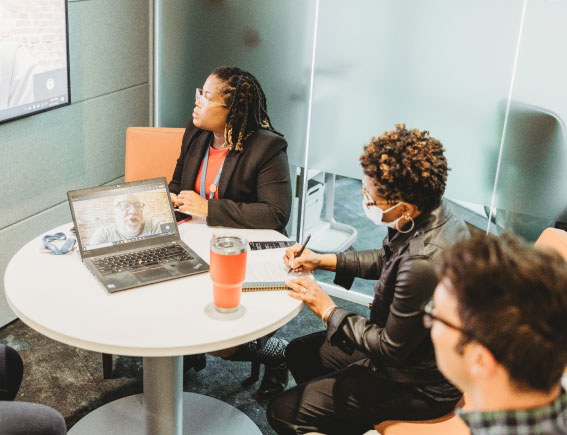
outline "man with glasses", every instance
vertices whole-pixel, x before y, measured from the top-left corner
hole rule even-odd
[[[567,363],[567,265],[558,254],[537,249],[510,235],[499,237],[482,234],[457,244],[443,253],[438,269],[440,280],[433,297],[424,310],[424,325],[430,329],[438,366],[442,373],[465,394],[467,411],[459,413],[473,434],[567,434],[567,396],[561,386],[561,377]]]
[[[161,222],[154,219],[144,219],[144,211],[145,203],[140,200],[136,194],[128,194],[117,196],[114,201],[114,217],[115,223],[97,229],[89,240],[89,245],[96,245],[115,242],[159,233]]]

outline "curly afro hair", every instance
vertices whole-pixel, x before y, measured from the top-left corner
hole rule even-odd
[[[361,164],[365,174],[374,180],[378,193],[385,198],[388,203],[395,203],[401,201],[416,205],[421,211],[430,211],[439,205],[445,190],[448,168],[443,145],[436,139],[429,136],[429,132],[416,129],[410,130],[406,129],[405,124],[396,124],[396,130],[387,131],[377,138],[373,137],[360,157]]]

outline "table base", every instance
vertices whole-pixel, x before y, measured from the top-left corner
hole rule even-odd
[[[183,393],[183,413],[182,434],[205,434],[209,435],[220,434],[224,435],[228,433],[236,435],[261,435],[261,432],[251,419],[238,409],[224,402],[214,398],[194,393]],[[72,435],[152,435],[147,432],[146,421],[146,412],[143,401],[144,394],[138,394],[113,401],[91,412],[74,425],[68,433]]]

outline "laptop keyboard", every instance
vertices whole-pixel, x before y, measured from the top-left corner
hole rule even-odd
[[[104,257],[92,261],[102,275],[108,275],[114,273],[138,269],[141,267],[193,259],[194,257],[189,254],[184,248],[178,245],[168,245],[168,246],[156,248],[151,248],[130,253]]]

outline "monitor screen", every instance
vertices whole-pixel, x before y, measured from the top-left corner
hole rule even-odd
[[[72,201],[71,205],[76,225],[76,230],[83,252],[119,244],[126,244],[151,238],[172,235],[176,233],[175,219],[172,213],[167,190],[165,185],[133,186],[127,184],[122,187],[102,191],[94,190],[92,194],[84,194]]]
[[[0,123],[70,104],[68,40],[67,7],[67,0],[51,0],[47,1],[27,0],[0,0]]]

